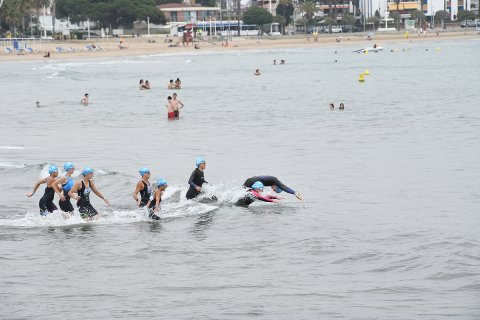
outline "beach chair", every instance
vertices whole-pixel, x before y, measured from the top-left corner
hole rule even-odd
[[[63,47],[57,46],[59,47],[55,47],[55,51],[59,53],[61,53],[65,52],[65,49]]]
[[[10,54],[14,52],[15,51],[8,47],[4,47],[6,48],[4,49],[6,54]]]
[[[33,49],[30,47],[26,47],[25,51],[28,53],[37,53],[38,51]]]

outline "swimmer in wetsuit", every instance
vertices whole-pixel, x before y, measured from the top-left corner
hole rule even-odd
[[[157,188],[148,203],[149,214],[149,218],[153,219],[154,220],[160,220],[160,217],[155,213],[158,213],[160,206],[161,201],[162,201],[161,197],[163,193],[168,186],[168,184],[166,180],[162,179],[158,179],[155,184],[156,184]]]
[[[150,176],[150,172],[148,168],[143,168],[139,170],[139,172],[142,178],[141,179],[136,185],[136,187],[133,194],[133,197],[137,203],[138,208],[142,208],[147,205],[150,200],[151,194],[152,194],[152,190],[151,185],[149,181]],[[138,197],[138,193],[140,193],[140,198]]]
[[[108,201],[96,188],[94,183],[91,179],[93,178],[93,169],[87,167],[81,170],[83,176],[82,180],[76,182],[70,191],[69,196],[77,200],[77,206],[79,209],[80,214],[83,219],[91,220],[95,216],[99,214],[91,204],[89,196],[92,191],[99,197],[104,200],[107,205],[111,205]]]
[[[290,194],[294,194],[299,200],[303,200],[299,193],[291,189],[285,185],[275,177],[273,176],[268,176],[264,175],[266,176],[256,176],[249,178],[244,182],[243,186],[247,188],[251,188],[253,184],[257,181],[259,181],[265,186],[271,186],[273,191],[277,193],[281,193],[283,191]]]
[[[206,163],[204,159],[205,158],[199,157],[197,158],[196,159],[196,164],[197,168],[193,171],[189,179],[188,183],[190,187],[186,194],[186,198],[188,199],[192,199],[196,197],[202,191],[202,187],[203,183],[208,183],[204,178],[204,171],[206,167]]]
[[[74,210],[73,206],[70,201],[69,191],[70,191],[74,184],[72,177],[75,168],[72,162],[68,162],[64,164],[64,170],[66,171],[66,175],[61,177],[56,180],[56,184],[61,186],[61,188],[64,198],[59,200],[59,205],[61,210],[68,213],[73,214]]]
[[[39,180],[35,185],[32,192],[27,194],[28,197],[32,197],[35,193],[38,188],[41,184],[45,183],[47,184],[44,195],[42,197],[39,202],[40,214],[41,216],[45,216],[50,213],[58,209],[53,202],[55,193],[59,195],[60,199],[65,199],[65,198],[58,188],[56,184],[56,178],[58,175],[58,169],[55,165],[51,165],[48,170],[49,176],[46,178]]]
[[[247,207],[252,203],[257,200],[263,201],[266,202],[275,202],[275,203],[280,201],[280,198],[270,195],[262,195],[263,189],[264,191],[264,186],[262,182],[258,181],[257,181],[247,190],[247,194],[243,197],[238,200],[236,204],[238,206],[242,206]]]

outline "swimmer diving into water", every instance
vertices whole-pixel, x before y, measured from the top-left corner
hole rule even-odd
[[[244,182],[243,186],[247,188],[251,188],[253,184],[257,181],[261,182],[264,186],[271,186],[272,190],[276,192],[276,193],[280,193],[283,191],[287,193],[295,195],[299,200],[303,200],[299,193],[290,188],[285,185],[275,177],[273,176],[261,175],[263,176],[256,176],[249,178]]]
[[[256,182],[252,184],[251,188],[248,189],[246,195],[238,200],[236,204],[238,206],[242,206],[246,207],[248,206],[256,200],[258,200],[266,202],[274,202],[276,203],[280,201],[280,198],[270,195],[262,195],[263,189],[264,191],[264,186],[262,182],[258,181],[256,181]]]

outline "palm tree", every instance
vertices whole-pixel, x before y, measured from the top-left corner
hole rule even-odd
[[[394,1],[396,5],[396,9],[399,14],[399,6],[400,0],[394,0]],[[400,30],[400,19],[398,19],[397,22],[397,30]]]
[[[305,20],[305,32],[307,35],[308,31],[307,28],[307,24],[311,22],[313,18],[318,11],[318,9],[313,1],[309,0],[307,0],[302,4],[300,5],[299,10],[304,16]]]

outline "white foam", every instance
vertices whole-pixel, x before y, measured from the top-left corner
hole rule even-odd
[[[18,146],[0,146],[0,149],[11,150],[21,150],[26,149],[26,147]]]

